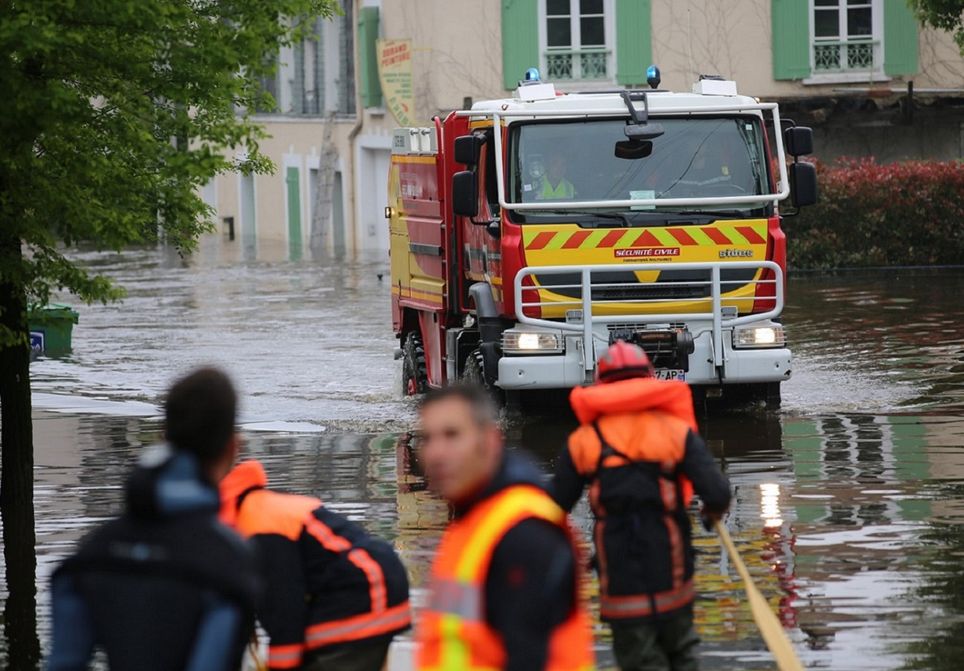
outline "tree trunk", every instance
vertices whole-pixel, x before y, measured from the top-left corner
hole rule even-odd
[[[338,156],[332,141],[332,132],[334,124],[335,113],[331,112],[325,120],[321,149],[315,198],[313,205],[313,214],[309,248],[314,259],[323,258],[327,250],[327,241],[329,232],[332,227],[332,201],[334,181],[335,166]]]
[[[23,261],[20,239],[3,235],[0,239],[0,268],[6,271],[0,282],[0,324],[23,336],[21,342],[7,346],[0,345],[0,477],[0,513],[2,517],[4,554],[8,595],[4,610],[4,633],[7,641],[8,669],[15,671],[36,669],[40,658],[37,627],[35,571],[36,565],[33,490],[33,448],[30,382],[29,377],[29,342],[24,288],[14,277]]]

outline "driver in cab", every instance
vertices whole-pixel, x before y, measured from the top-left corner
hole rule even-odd
[[[535,184],[536,200],[545,201],[572,200],[576,194],[574,184],[566,178],[567,166],[566,157],[560,149],[553,149],[548,154],[547,166],[544,170],[539,163],[533,166],[532,172]]]
[[[677,183],[693,186],[707,186],[715,184],[729,184],[733,182],[728,157],[733,152],[726,139],[713,137],[701,139],[696,137],[686,139],[681,156],[691,158]]]

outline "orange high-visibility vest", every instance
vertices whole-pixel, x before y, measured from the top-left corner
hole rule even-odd
[[[505,534],[519,522],[532,518],[546,520],[564,530],[573,545],[573,553],[578,552],[565,514],[542,489],[528,485],[513,485],[474,507],[465,517],[450,524],[443,537],[433,566],[428,605],[422,613],[417,635],[417,667],[422,671],[476,671],[502,669],[507,657],[500,636],[486,623],[484,603],[485,582],[493,552]],[[582,671],[594,667],[590,621],[577,584],[577,603],[569,618],[553,631],[549,644],[546,669],[550,671]]]
[[[692,575],[687,575],[687,547],[678,519],[693,498],[693,483],[676,469],[684,457],[688,433],[697,429],[690,388],[682,381],[659,381],[651,378],[633,378],[573,389],[570,398],[575,414],[582,424],[570,437],[568,447],[570,456],[577,472],[591,481],[589,500],[595,517],[594,534],[600,589],[600,614],[604,621],[644,618],[673,611],[690,604],[696,598]],[[666,552],[655,553],[642,562],[624,555],[608,556],[606,539],[609,533],[605,502],[608,487],[636,487],[642,472],[626,467],[634,462],[658,465],[662,472],[652,472],[662,502]],[[610,575],[621,574],[622,589],[627,590],[627,577],[640,576],[633,590],[612,593]],[[661,590],[643,589],[655,575],[660,575],[664,566],[672,579]],[[608,469],[608,480],[603,480]],[[646,514],[656,514],[655,509]]]
[[[305,653],[313,650],[395,634],[409,628],[411,617],[404,567],[388,546],[325,507],[319,499],[267,490],[268,477],[259,461],[250,460],[237,465],[220,483],[222,500],[221,521],[234,528],[245,538],[253,538],[263,552],[279,551],[288,553],[291,572],[274,576],[277,585],[290,580],[286,589],[265,594],[262,606],[284,614],[275,616],[273,627],[265,626],[271,640],[268,649],[268,669],[301,669]],[[302,584],[307,578],[312,591]]]
[[[601,447],[593,424],[598,421],[604,430],[629,427],[631,435],[646,435],[645,453],[628,455],[638,459],[674,463],[682,459],[687,429],[698,431],[690,388],[685,382],[659,380],[652,378],[634,378],[617,382],[574,388],[570,395],[571,406],[582,426],[570,436],[570,451],[579,473],[593,474]],[[693,486],[685,476],[679,475],[683,495],[682,506],[688,506],[693,496]],[[573,442],[578,445],[588,443],[587,450],[572,450]],[[612,465],[619,459],[610,459],[605,465]],[[616,436],[607,431],[612,441]]]

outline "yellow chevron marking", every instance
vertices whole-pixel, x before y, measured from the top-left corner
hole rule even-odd
[[[715,246],[717,245],[707,234],[702,231],[700,227],[692,226],[694,227],[684,227],[684,230],[701,246]]]
[[[570,237],[570,233],[565,231],[560,231],[555,233],[555,235],[543,249],[544,250],[560,250],[562,247]]]
[[[583,242],[580,246],[580,248],[596,248],[609,231],[604,229],[602,230],[594,230]]]
[[[648,229],[664,246],[671,247],[680,247],[682,244],[665,229],[658,227],[654,227],[649,229]],[[638,233],[642,234],[642,229],[640,229]]]

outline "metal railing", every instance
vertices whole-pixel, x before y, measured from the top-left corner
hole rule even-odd
[[[520,323],[582,334],[585,369],[590,372],[595,366],[593,325],[598,324],[652,324],[690,322],[696,320],[712,321],[713,363],[718,367],[723,364],[723,329],[743,324],[775,318],[780,315],[784,306],[784,277],[782,268],[772,260],[710,263],[655,263],[525,267],[516,274],[514,284],[516,318]],[[626,298],[604,299],[593,298],[593,290],[628,286],[641,288],[674,286],[698,289],[708,295],[683,298]],[[615,283],[608,281],[594,281],[594,276],[605,274],[612,275],[613,271],[630,272],[675,271],[709,272],[709,280],[664,280],[657,282]],[[704,310],[671,313],[595,314],[599,309],[609,305],[651,305],[681,302],[705,306]],[[581,320],[563,321],[528,316],[526,312],[536,308],[560,308],[566,306],[581,311]],[[554,292],[559,290],[579,291],[580,295],[569,300],[524,300],[527,294],[542,291]],[[748,286],[770,285],[774,287],[773,295],[757,298],[753,295],[728,296],[727,293]],[[734,304],[748,301],[770,301],[774,306],[766,311],[740,315]],[[752,278],[723,279],[723,271],[756,270]],[[547,285],[545,278],[553,276],[571,276],[578,273],[579,283],[565,280]],[[525,278],[530,278],[531,285],[524,285]]]
[[[813,68],[815,74],[859,72],[873,72],[879,69],[880,58],[879,51],[880,42],[867,39],[833,40],[826,40],[816,39],[812,45],[813,55]]]
[[[581,80],[585,81],[609,79],[609,58],[611,51],[603,47],[567,48],[549,48],[544,52],[545,70],[547,81],[557,80],[564,81]]]

